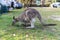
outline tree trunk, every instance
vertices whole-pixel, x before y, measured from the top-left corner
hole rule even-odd
[[[43,6],[44,8],[45,0],[41,0],[42,4],[42,8]]]

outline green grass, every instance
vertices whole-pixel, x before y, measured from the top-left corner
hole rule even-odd
[[[60,21],[56,21],[49,19],[48,20],[48,16],[55,15],[60,15],[60,8],[36,8],[41,14],[43,18],[43,19],[47,19],[44,21],[47,23],[56,23],[58,25],[54,26],[50,26],[44,27],[40,25],[38,19],[35,20],[37,20],[35,24],[36,27],[33,29],[27,29],[23,28],[23,26],[22,25],[16,26],[12,26],[11,24],[13,19],[12,18],[13,16],[17,16],[25,9],[23,8],[21,9],[16,9],[7,13],[0,16],[0,40],[60,40]],[[15,36],[12,35],[15,34]]]

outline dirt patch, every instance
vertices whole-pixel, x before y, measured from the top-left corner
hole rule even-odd
[[[51,19],[55,20],[60,21],[60,15],[51,15],[50,18]]]

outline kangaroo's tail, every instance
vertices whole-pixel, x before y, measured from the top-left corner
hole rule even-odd
[[[37,10],[37,14],[36,14],[40,22],[43,26],[55,26],[57,24],[46,24],[42,18],[42,17],[38,11]]]

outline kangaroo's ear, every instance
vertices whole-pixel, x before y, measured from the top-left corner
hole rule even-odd
[[[13,16],[13,19],[15,19],[15,16]]]

